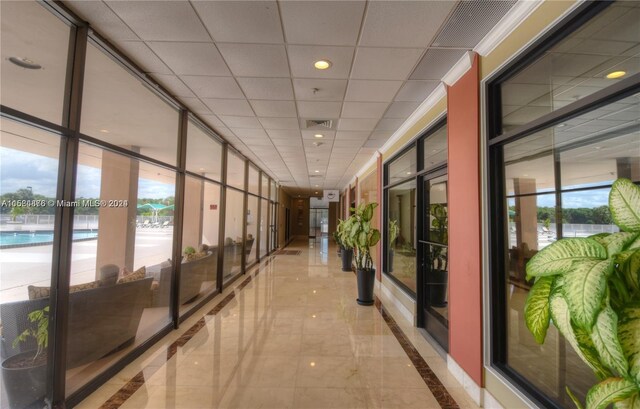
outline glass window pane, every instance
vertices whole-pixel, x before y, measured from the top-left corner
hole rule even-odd
[[[447,161],[448,157],[447,134],[447,127],[446,124],[434,133],[425,139],[424,144],[424,168],[427,169],[439,164]]]
[[[90,239],[74,242],[72,249],[69,310],[69,335],[67,347],[67,394],[71,394],[135,347],[146,341],[170,322],[169,309],[170,290],[174,268],[172,260],[175,172],[81,142],[79,150],[78,171],[76,186],[77,205],[74,218],[74,231],[94,234]]]
[[[244,159],[237,154],[231,150],[228,150],[227,163],[227,185],[235,187],[239,189],[245,190],[245,163]]]
[[[90,43],[87,47],[86,67],[85,72],[81,128],[82,133],[140,154],[148,156],[172,165],[176,165],[178,125],[178,111],[159,97],[134,76],[110,58],[94,45]]]
[[[254,196],[248,195],[248,205],[246,217],[247,230],[246,233],[246,249],[245,247],[246,263],[247,266],[254,262],[257,256],[257,247],[256,240],[258,233],[258,198]]]
[[[527,138],[519,140],[504,146],[505,179],[507,195],[539,193],[553,191],[555,187],[554,173],[553,134],[553,130],[544,130]]]
[[[30,320],[28,314],[42,310],[46,321],[49,308],[55,214],[55,205],[51,202],[56,199],[58,172],[58,160],[60,140],[58,136],[5,119],[0,119],[0,202],[2,202],[0,218],[2,226],[0,234],[0,319],[3,325],[0,339],[3,363],[0,384],[3,388],[0,398],[0,407],[45,407],[47,360],[46,352],[35,359],[39,366],[29,380],[18,379],[18,385],[15,378],[3,378],[12,370],[4,370],[5,366],[18,369],[22,363],[33,361],[38,346],[35,338],[29,336],[24,341],[13,343],[26,329],[37,329],[38,320]]]
[[[416,289],[416,181],[412,180],[398,186],[388,189],[388,229],[387,240],[388,258],[387,273],[395,277],[415,293]]]
[[[1,1],[0,5],[1,25],[1,44],[0,48],[1,58],[1,92],[0,101],[2,105],[12,108],[57,124],[63,124],[63,106],[65,95],[70,27],[35,1]],[[26,68],[20,65],[30,65],[33,69]]]
[[[198,125],[194,122],[190,120],[188,126],[186,169],[210,179],[221,181],[221,164],[222,144],[217,140],[206,132]]]
[[[267,240],[269,227],[267,223],[268,217],[268,201],[265,199],[260,199],[261,208],[260,227],[259,225],[260,233],[260,257],[266,256],[267,252],[268,246]]]
[[[216,289],[217,276],[219,212],[220,206],[220,186],[196,177],[187,176],[185,182],[185,208],[183,222],[183,234],[182,239],[183,255],[180,278],[180,298],[181,312],[188,311],[197,299],[205,297]]]
[[[257,195],[259,194],[260,184],[260,175],[258,169],[253,166],[254,165],[249,165],[248,184],[248,190],[249,192]]]
[[[262,185],[261,190],[262,188],[261,195],[261,196],[265,198],[269,198],[269,179],[263,172],[262,177]]]
[[[388,177],[387,184],[392,184],[396,182],[407,178],[416,173],[416,148],[414,147],[388,165]]]
[[[271,179],[270,188],[270,200],[273,201],[278,201],[278,195],[276,183],[272,180]]]
[[[231,189],[226,189],[225,223],[224,256],[223,283],[234,277],[241,272],[243,223],[244,201],[244,193]]]
[[[640,19],[640,3],[631,1],[619,1],[614,3],[584,25],[547,51],[535,62],[503,83],[501,87],[502,117],[502,131],[504,132],[531,121],[594,93],[616,82],[629,77],[640,72],[640,31],[637,23]]]

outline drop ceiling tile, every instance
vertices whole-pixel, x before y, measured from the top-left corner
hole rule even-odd
[[[275,1],[242,1],[238,2],[228,1],[193,1],[192,3],[207,28],[216,42],[271,43],[283,43],[283,37],[278,7]]]
[[[262,129],[262,127],[258,120],[254,117],[229,116],[223,115],[219,115],[219,118],[230,128],[241,128],[258,129]]]
[[[241,137],[241,139],[247,146],[254,147],[258,147],[262,150],[265,146],[266,147],[272,146],[272,142],[268,139],[254,138],[247,138]],[[260,151],[258,151],[257,154],[260,154]]]
[[[378,140],[369,140],[362,146],[365,148],[373,148],[377,149],[384,145],[384,141]]]
[[[336,140],[334,143],[333,147],[334,151],[337,149],[341,149],[345,148],[354,149],[360,148],[363,145],[364,141],[344,140]]]
[[[300,154],[300,147],[302,144],[300,139],[296,139],[288,138],[282,139],[270,138],[279,151],[284,152],[289,152],[287,151],[295,152],[296,156]],[[291,150],[288,149],[291,148]]]
[[[202,98],[244,99],[244,96],[241,89],[237,84],[234,78],[230,77],[195,76],[194,76],[184,75],[180,77],[186,85],[190,87],[192,91]]]
[[[372,132],[369,138],[373,140],[373,139],[378,140],[383,140],[385,141],[393,135],[394,131],[381,131],[375,130],[377,131]]]
[[[284,29],[287,42],[291,44],[338,45],[355,45],[358,37],[365,5],[365,1],[326,1],[304,2],[285,1],[280,3]]]
[[[140,41],[121,41],[117,44],[119,49],[141,68],[145,72],[149,73],[168,74],[172,74],[172,72],[166,64],[144,43]]]
[[[345,101],[372,102],[386,102],[392,100],[400,87],[404,83],[401,81],[384,81],[362,80],[350,80],[348,86]]]
[[[270,138],[275,139],[291,139],[300,140],[301,136],[300,131],[298,130],[279,130],[267,129],[267,132]]]
[[[82,19],[90,23],[92,27],[97,28],[104,37],[115,42],[123,40],[139,40],[139,38],[104,2],[98,1],[74,0],[67,0],[64,4]]]
[[[154,2],[151,8],[147,2],[109,1],[107,5],[141,38],[147,41],[211,41],[210,37],[189,2],[171,1]]]
[[[230,76],[231,74],[215,46],[211,43],[158,42],[149,42],[148,44],[151,48],[173,71],[176,75],[201,75],[224,76]]]
[[[293,81],[295,94],[297,100],[312,101],[342,101],[345,94],[345,90],[347,85],[347,80],[323,79],[294,79]]]
[[[408,101],[423,102],[440,83],[440,81],[422,81],[410,80],[405,82],[405,83],[398,93],[395,98],[396,101]]]
[[[361,141],[365,140],[370,136],[371,132],[369,131],[337,131],[336,134],[336,139],[343,140],[352,140]]]
[[[356,79],[393,80],[405,80],[418,61],[424,50],[422,49],[400,48],[369,48],[357,47],[355,59],[351,74],[351,78]]]
[[[384,116],[386,118],[401,118],[405,119],[409,117],[415,110],[419,106],[420,102],[401,101],[397,101],[392,103],[387,111]]]
[[[279,101],[257,100],[252,100],[250,102],[257,116],[262,117],[297,117],[297,114],[295,102],[291,101]]]
[[[351,68],[354,51],[354,47],[309,46],[290,45],[287,47],[290,66],[293,77],[304,78],[319,78],[342,79],[348,79]],[[329,60],[332,64],[329,69],[319,70],[314,67],[314,63],[320,59]]]
[[[170,92],[173,96],[178,97],[196,97],[196,95],[177,77],[173,75],[153,74],[152,77],[160,84]]]
[[[262,124],[265,129],[286,130],[295,130],[299,129],[299,126],[297,118],[270,118],[266,117],[264,118],[259,118],[259,120]]]
[[[456,1],[374,1],[369,3],[359,45],[383,47],[427,47],[455,5]]]
[[[335,137],[336,132],[329,130],[313,130],[315,131],[307,130],[302,130],[301,132],[303,140],[308,140],[322,142],[326,142],[325,145],[330,143]],[[315,135],[319,133],[325,137],[321,138],[315,138],[314,134]]]
[[[199,117],[206,123],[212,127],[217,131],[217,129],[222,127],[226,128],[225,124],[216,116],[213,114],[200,114]]]
[[[317,101],[319,102],[311,101],[298,101],[297,104],[299,116],[303,118],[323,119],[339,118],[342,105],[342,102],[331,102]]]
[[[249,104],[246,100],[234,99],[222,99],[204,98],[203,101],[216,115],[248,116],[254,116],[254,113]]]
[[[179,99],[191,110],[197,114],[211,114],[210,109],[197,98],[183,97]]]
[[[234,76],[239,77],[290,77],[286,53],[284,45],[246,44],[225,43],[223,44],[218,43],[217,45],[220,52],[226,61]]]
[[[342,109],[342,117],[347,118],[381,118],[389,104],[385,102],[345,102]]]
[[[354,119],[340,118],[338,125],[338,130],[343,131],[369,131],[373,130],[377,123],[379,119]]]
[[[293,100],[293,90],[291,84],[291,80],[287,78],[237,78],[238,82],[243,90],[248,99],[267,100]]]
[[[409,78],[415,80],[441,80],[444,76],[457,62],[466,52],[465,50],[445,49],[429,49],[425,54]]]
[[[405,122],[406,118],[397,119],[393,118],[394,119],[388,118],[383,118],[378,124],[375,129],[377,131],[392,131],[394,132]]]

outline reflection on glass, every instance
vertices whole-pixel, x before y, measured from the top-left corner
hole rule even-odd
[[[182,239],[183,253],[180,277],[180,302],[181,310],[185,311],[195,305],[194,301],[211,293],[216,289],[218,250],[218,234],[220,199],[220,189],[219,185],[197,178],[188,176],[185,180],[185,209],[183,219],[183,234]]]
[[[527,68],[505,81],[501,88],[503,133],[594,93],[606,87],[640,72],[640,32],[637,27],[637,23],[640,19],[640,3],[631,1],[620,1],[614,3],[546,52]],[[610,75],[615,72],[621,72],[621,76]]]
[[[428,169],[439,164],[447,161],[448,157],[447,134],[447,126],[446,124],[424,140],[424,168]]]
[[[210,179],[219,181],[221,178],[221,164],[222,144],[208,133],[192,120],[188,121],[188,128],[186,166],[187,170]]]
[[[6,119],[0,119],[0,200],[3,204],[0,208],[0,288],[2,333],[0,348],[3,370],[1,375],[0,407],[43,407],[46,390],[47,355],[46,350],[38,352],[44,345],[38,343],[37,338],[29,334],[38,335],[38,325],[48,322],[55,214],[55,206],[49,202],[56,199],[58,171],[59,137]],[[33,368],[31,378],[16,376],[23,372],[23,365]],[[87,237],[84,231],[76,231],[73,238]],[[46,324],[40,336],[48,331]]]
[[[260,187],[260,176],[259,172],[257,168],[250,164],[249,166],[248,183],[248,191],[258,196]]]
[[[260,222],[259,226],[260,236],[260,257],[264,257],[267,253],[268,245],[267,240],[269,227],[267,223],[268,217],[268,201],[265,199],[261,199],[260,202],[261,209],[260,212]]]
[[[416,188],[416,181],[412,180],[388,190],[388,219],[389,223],[387,236],[388,244],[388,273],[396,278],[415,293],[416,289]]]
[[[1,29],[0,42],[1,63],[0,104],[12,108],[57,124],[62,124],[67,65],[70,31],[69,26],[35,1],[1,1]],[[31,66],[38,69],[27,69],[23,65]]]
[[[248,194],[248,204],[246,218],[246,226],[247,224],[246,232],[245,245],[246,265],[248,266],[256,260],[257,256],[257,251],[256,238],[258,234],[258,198]]]
[[[172,255],[175,179],[175,172],[86,144],[80,144],[76,195],[80,204],[75,210],[74,230],[97,231],[97,239],[74,242],[72,249],[69,308],[69,334],[67,346],[67,394],[72,393],[98,374],[106,369],[126,352],[145,341],[169,322],[169,298],[173,266]]]
[[[276,183],[272,180],[271,179],[270,188],[270,196],[269,196],[271,201],[277,201],[277,192]]]
[[[269,199],[269,178],[263,173],[261,177],[261,197]]]
[[[229,149],[227,159],[227,184],[236,188],[243,190],[245,190],[245,163],[244,159],[234,152]]]
[[[226,192],[225,227],[224,250],[223,277],[223,283],[234,277],[241,272],[243,237],[243,227],[244,217],[243,213],[244,203],[244,193],[228,188]]]
[[[378,174],[377,170],[375,170],[364,178],[359,181],[359,203],[367,203],[378,202]],[[376,249],[372,249],[371,254],[374,268],[378,268],[378,254]],[[379,221],[379,217],[374,217],[372,220],[372,228],[380,230]],[[375,211],[380,211],[380,206]],[[381,242],[375,246],[381,246]]]
[[[416,148],[414,147],[388,165],[388,177],[387,184],[392,184],[398,181],[403,180],[415,175],[417,167]]]
[[[176,164],[178,136],[178,111],[154,93],[142,82],[91,43],[88,43],[87,50],[82,105],[81,132],[101,140],[156,159],[169,164]]]

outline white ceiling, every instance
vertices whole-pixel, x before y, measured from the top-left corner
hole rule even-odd
[[[306,193],[321,189],[335,189],[343,187],[437,86],[444,75],[466,51],[474,47],[513,5],[515,1],[299,1],[149,1],[138,2],[69,0],[64,3],[174,95],[245,155],[266,171],[292,193]],[[317,140],[304,126],[306,119],[332,119],[333,127]],[[326,71],[315,70],[313,63],[320,58],[329,59],[333,65]]]

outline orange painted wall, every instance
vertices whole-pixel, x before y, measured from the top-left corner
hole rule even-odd
[[[448,88],[448,122],[449,232],[449,290],[450,354],[453,358],[477,384],[482,386],[482,357],[481,236],[480,201],[479,101],[479,67],[477,54],[475,55],[471,69],[453,85]]]

